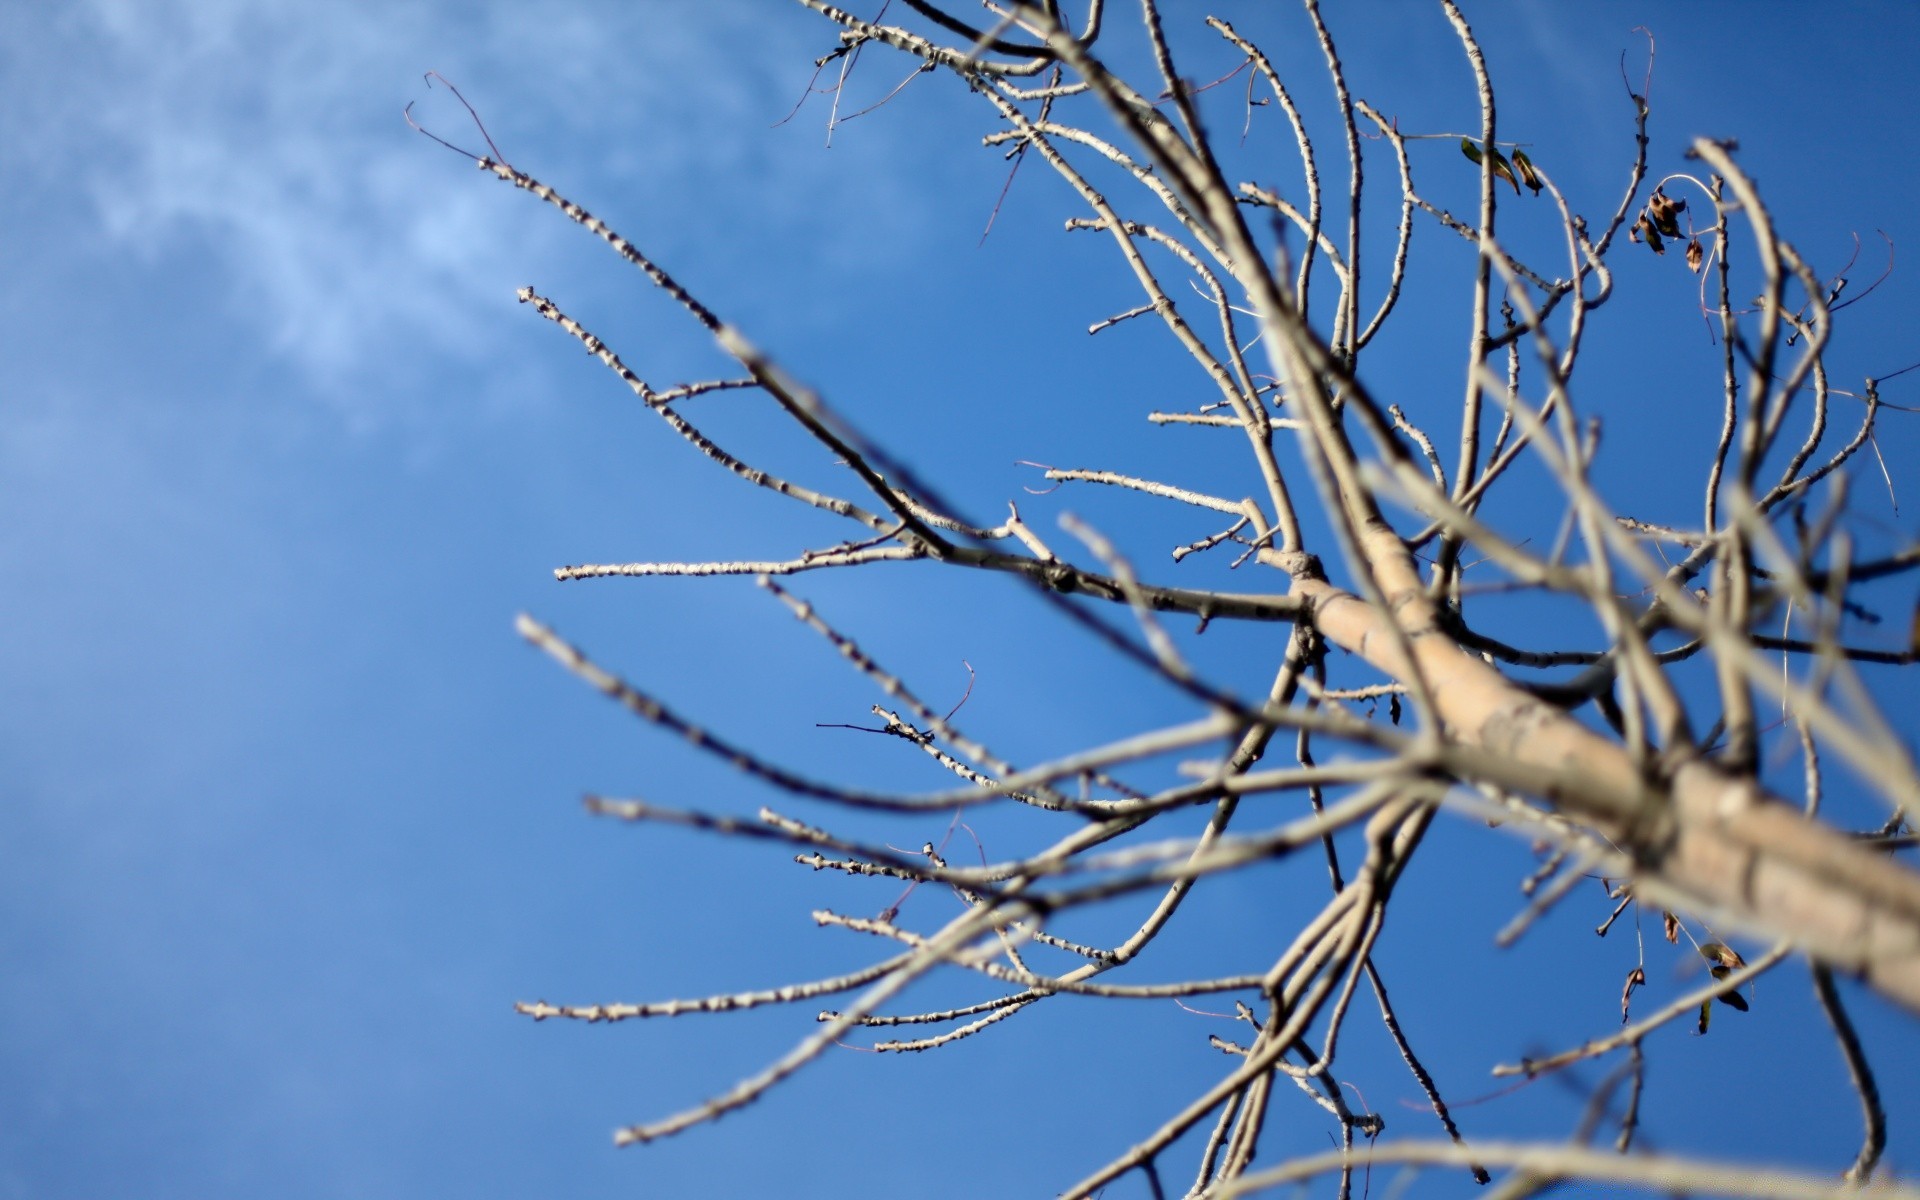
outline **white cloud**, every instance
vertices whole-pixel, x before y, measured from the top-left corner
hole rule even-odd
[[[764,127],[787,107],[776,89],[798,81],[819,49],[761,10],[708,6],[399,6],[347,3],[295,7],[264,0],[94,0],[43,21],[11,57],[49,64],[11,89],[33,94],[29,110],[0,117],[0,129],[35,169],[76,184],[95,206],[100,228],[122,251],[151,257],[201,248],[229,276],[233,314],[277,352],[322,381],[349,380],[397,339],[429,342],[451,352],[473,348],[501,315],[502,249],[566,235],[557,223],[536,221],[496,189],[447,186],[449,156],[404,129],[399,109],[416,98],[438,132],[460,145],[481,143],[456,103],[422,83],[422,68],[439,68],[477,94],[507,155],[541,159],[541,169],[574,189],[647,189],[698,221],[700,200],[671,193],[679,175],[739,173],[751,192],[730,202],[784,219],[768,197],[872,184],[832,176],[847,164],[816,151],[768,162],[749,140],[715,136],[715,129]]]

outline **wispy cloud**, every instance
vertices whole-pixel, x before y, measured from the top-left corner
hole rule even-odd
[[[768,162],[750,140],[715,137],[715,129],[765,127],[785,106],[808,64],[820,51],[764,12],[645,6],[398,6],[343,2],[314,8],[251,0],[91,0],[20,31],[9,68],[44,63],[11,88],[32,99],[0,120],[15,156],[87,197],[103,233],[123,252],[156,257],[188,247],[227,273],[234,314],[279,355],[320,378],[349,378],[395,339],[424,340],[453,352],[471,348],[500,313],[500,250],[565,234],[483,187],[448,188],[446,156],[406,130],[398,112],[406,99],[428,99],[431,118],[454,141],[478,143],[457,106],[422,83],[423,68],[439,68],[475,92],[508,156],[540,159],[540,169],[577,189],[647,190],[650,207],[702,217],[701,199],[676,195],[672,183],[689,170],[707,179],[736,173],[746,187],[738,203],[780,214],[765,198],[863,186],[859,180],[832,180],[837,163],[816,151]]]

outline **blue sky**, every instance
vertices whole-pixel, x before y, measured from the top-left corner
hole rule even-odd
[[[599,1028],[527,1023],[512,1001],[639,1001],[765,986],[847,970],[876,951],[807,914],[882,908],[893,896],[784,864],[782,852],[593,821],[577,805],[586,789],[743,814],[782,800],[624,717],[514,637],[513,614],[528,610],[707,723],[796,766],[871,786],[942,787],[922,761],[816,723],[860,721],[876,697],[748,580],[553,582],[552,567],[591,560],[784,557],[842,535],[718,476],[514,293],[527,284],[556,299],[658,385],[724,373],[698,329],[592,238],[404,127],[405,103],[455,142],[473,138],[428,68],[458,81],[509,158],[606,218],[969,512],[996,519],[1009,497],[1044,531],[1071,508],[1116,537],[1152,579],[1269,587],[1165,552],[1209,532],[1186,513],[1088,492],[1029,496],[1035,460],[1209,482],[1219,454],[1200,431],[1154,431],[1140,418],[1192,385],[1155,329],[1083,330],[1138,302],[1105,244],[1059,232],[1072,198],[1031,162],[980,246],[1006,168],[977,142],[988,116],[949,80],[925,78],[827,140],[825,96],[784,124],[832,34],[795,5],[293,5],[93,1],[0,11],[0,215],[7,401],[0,409],[0,685],[13,700],[0,724],[0,1197],[1050,1194],[1122,1150],[1218,1073],[1214,1021],[1172,1008],[1115,1013],[1068,998],[935,1055],[836,1054],[747,1112],[662,1145],[615,1152],[609,1132],[714,1094],[812,1031],[812,1009]],[[1640,69],[1643,24],[1658,34],[1651,158],[1663,174],[1695,133],[1735,137],[1788,235],[1824,274],[1865,243],[1854,286],[1877,275],[1882,229],[1906,252],[1920,242],[1914,149],[1920,12],[1905,6],[1595,5],[1472,5],[1502,97],[1502,123],[1596,219],[1616,203],[1631,140],[1618,56]],[[1404,1020],[1451,1098],[1490,1094],[1489,1065],[1609,1031],[1631,936],[1596,941],[1598,885],[1504,955],[1489,948],[1532,861],[1524,845],[1456,820],[1440,825],[1380,950]],[[976,685],[964,714],[1003,755],[1024,762],[1182,716],[1174,697],[1103,655],[1011,582],[905,568],[794,585],[940,704]],[[1857,1144],[1855,1108],[1797,967],[1762,981],[1753,1013],[1652,1042],[1647,1131],[1660,1145],[1718,1157],[1753,1151],[1836,1172]],[[1621,451],[1602,464],[1653,519],[1684,521],[1717,422],[1716,365],[1684,267],[1626,247],[1584,385]],[[1469,128],[1473,92],[1437,12],[1376,3],[1326,6],[1357,90],[1412,130]],[[1223,882],[1183,915],[1185,938],[1141,978],[1258,966],[1325,885],[1316,872],[1271,870]],[[1920,360],[1914,275],[1904,269],[1846,317],[1830,362],[1852,382]],[[1460,329],[1415,319],[1376,355],[1375,390],[1443,408],[1456,394]],[[1914,1167],[1920,1047],[1913,1023],[1851,991],[1889,1095],[1896,1166]],[[1917,504],[1913,431],[1891,420],[1882,443],[1902,508],[1862,475],[1849,524],[1866,545],[1901,544]],[[1558,1137],[1578,1116],[1581,1094],[1550,1081],[1458,1113],[1466,1131]],[[720,397],[700,413],[733,447],[795,474],[830,469],[757,407]],[[1378,1030],[1354,1037],[1350,1077],[1399,1134],[1431,1132]],[[1219,628],[1194,645],[1199,661],[1241,687],[1264,679],[1280,634]],[[1417,301],[1458,298],[1460,254],[1429,225],[1416,243]],[[1298,28],[1275,23],[1270,48],[1309,92],[1321,82]],[[866,104],[907,76],[907,62],[869,54],[853,87]],[[1324,1148],[1324,1121],[1291,1109],[1273,1151]],[[975,822],[995,857],[1036,834],[1014,816]],[[1649,955],[1656,997],[1699,977],[1663,946]],[[1458,194],[1473,184],[1450,149],[1416,164]],[[869,826],[903,846],[941,837],[944,821]],[[914,993],[927,1005],[991,995],[960,978]],[[954,901],[921,894],[906,911],[934,927]],[[1920,403],[1920,371],[1887,385],[1886,400]],[[1887,689],[1907,736],[1920,721]]]

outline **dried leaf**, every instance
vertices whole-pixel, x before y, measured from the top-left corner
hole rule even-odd
[[[1627,976],[1621,994],[1621,1001],[1622,1025],[1626,1024],[1629,1019],[1630,1001],[1632,993],[1636,988],[1645,984],[1646,980],[1643,968],[1636,966]]]
[[[1679,932],[1679,921],[1670,911],[1662,911],[1664,937],[1670,943],[1677,944]]]
[[[1657,190],[1649,198],[1645,211],[1647,217],[1655,228],[1663,235],[1677,239],[1682,235],[1677,220],[1677,215],[1686,210],[1686,201],[1667,196],[1663,191]]]
[[[1396,727],[1400,724],[1402,713],[1402,703],[1400,697],[1397,693],[1389,693],[1389,712],[1391,723]]]
[[[1691,272],[1698,273],[1703,263],[1704,254],[1702,245],[1698,238],[1689,239],[1685,254],[1687,263]]]
[[[1523,150],[1516,149],[1512,156],[1512,164],[1519,173],[1521,179],[1534,195],[1538,195],[1543,186],[1538,174],[1531,161]]]
[[[1710,962],[1716,964],[1714,971],[1716,978],[1723,977],[1725,972],[1746,966],[1745,960],[1730,947],[1718,942],[1708,942],[1699,946],[1699,953]]]
[[[1749,1003],[1736,991],[1732,991],[1717,998],[1737,1010],[1744,1012],[1749,1011]],[[1731,974],[1731,969],[1725,966],[1714,966],[1710,972],[1716,980],[1723,980]]]

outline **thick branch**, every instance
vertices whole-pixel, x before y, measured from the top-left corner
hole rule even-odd
[[[1321,581],[1296,580],[1291,594],[1313,605],[1314,625],[1325,637],[1396,678],[1425,677],[1448,737],[1557,774],[1565,783],[1543,798],[1561,811],[1591,824],[1636,860],[1641,893],[1674,906],[1709,912],[1748,929],[1789,938],[1801,949],[1835,969],[1854,974],[1909,1009],[1920,1013],[1920,876],[1826,825],[1808,819],[1750,779],[1733,777],[1705,761],[1686,761],[1664,778],[1641,778],[1624,748],[1535,697],[1465,650],[1436,626],[1406,629],[1416,662],[1408,664],[1392,631],[1382,627],[1377,609]],[[1389,597],[1398,612],[1405,597]]]

